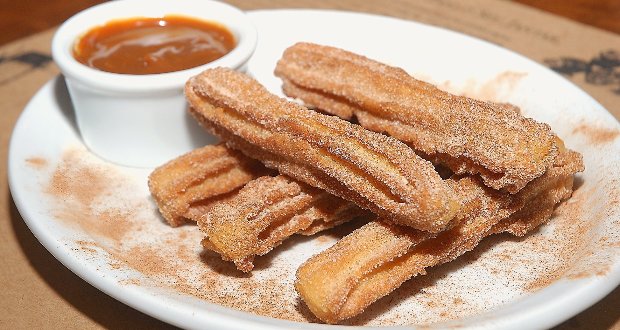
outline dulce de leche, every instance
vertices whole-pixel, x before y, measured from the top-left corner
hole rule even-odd
[[[112,21],[88,31],[76,41],[73,51],[73,55],[76,60],[90,67],[103,71],[114,73],[138,75],[164,73],[183,70],[199,66],[213,61],[229,53],[236,45],[235,37],[226,27],[218,23],[182,16],[171,15],[162,17],[138,17]]]

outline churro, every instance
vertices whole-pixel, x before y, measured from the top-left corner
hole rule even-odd
[[[327,250],[313,257],[299,268],[297,274],[296,289],[310,310],[320,319],[328,323],[335,323],[359,314],[369,305],[396,289],[407,280],[419,274],[425,274],[427,268],[451,261],[477,246],[482,239],[490,234],[506,231],[519,234],[524,234],[550,218],[554,207],[572,194],[573,174],[584,169],[580,154],[564,149],[553,166],[542,176],[536,179],[515,195],[494,191],[486,187],[478,180],[468,176],[455,183],[459,192],[463,195],[464,205],[453,221],[454,226],[432,238],[427,233],[378,221],[372,222],[355,231]]]
[[[239,269],[246,272],[251,271],[253,256],[265,254],[293,234],[312,235],[350,220],[366,213],[352,203],[341,199],[321,190],[281,175],[274,177],[268,176],[269,171],[258,162],[222,145],[213,145],[194,150],[175,159],[154,170],[149,178],[149,187],[161,213],[172,226],[177,226],[189,220],[195,221],[207,236],[202,243],[204,247],[221,254],[223,259],[234,261]]]
[[[203,242],[204,247],[220,254],[224,260],[233,261],[238,269],[249,273],[253,268],[254,256],[266,254],[288,237],[298,232],[315,233],[352,219],[362,214],[362,210],[353,204],[315,188],[280,175],[275,177],[265,176],[249,182],[231,198],[214,204],[198,221],[199,228],[207,235]],[[313,224],[313,228],[307,231]]]
[[[499,223],[492,228],[492,233],[497,233],[506,232],[518,237],[522,237],[548,220],[551,216],[555,208],[554,206],[561,201],[569,198],[572,194],[574,178],[573,174],[584,171],[583,156],[575,151],[565,148],[563,141],[558,139],[558,144],[560,152],[554,163],[554,166],[546,173],[531,184],[527,185],[520,194],[522,199],[528,201],[524,207],[510,217],[510,219]]]
[[[406,143],[427,159],[447,166],[457,174],[479,174],[487,186],[512,193],[517,192],[533,179],[540,176],[551,167],[558,152],[555,136],[547,125],[522,116],[513,106],[481,101],[444,92],[432,85],[413,78],[403,70],[336,48],[306,43],[298,43],[286,50],[276,66],[275,74],[284,80],[283,89],[288,96],[301,99],[307,105],[348,120],[355,118],[362,127],[378,132],[384,132]]]
[[[208,69],[189,80],[186,86],[186,96],[191,106],[190,111],[206,129],[222,138],[230,147],[241,150],[247,156],[260,160],[268,167],[275,168],[281,173],[350,201],[381,216],[397,223],[432,232],[441,231],[454,216],[460,207],[460,202],[456,195],[438,175],[432,164],[422,159],[410,148],[393,138],[367,130],[332,116],[323,115],[271,94],[255,80],[241,73],[225,68]]]
[[[148,181],[149,189],[162,215],[171,226],[176,227],[195,217],[191,213],[191,207],[193,203],[199,203],[203,205],[237,189],[251,180],[269,172],[258,162],[245,156],[240,152],[227,148],[224,144],[207,146],[197,149],[178,157],[155,169],[150,175]]]
[[[172,162],[153,172],[149,180],[149,187],[165,218],[174,226],[192,218],[205,235],[202,244],[244,272],[252,271],[256,256],[264,255],[294,234],[310,235],[359,216],[375,214],[376,218],[304,263],[297,271],[296,289],[310,310],[323,322],[336,323],[362,313],[366,307],[431,267],[451,261],[476,247],[485,236],[505,232],[521,237],[551,218],[555,206],[572,195],[574,173],[584,170],[581,155],[566,148],[548,126],[522,116],[514,106],[479,101],[447,93],[409,76],[405,71],[336,48],[300,43],[288,49],[278,63],[275,74],[282,78],[285,93],[334,116],[325,115],[271,94],[255,80],[234,70],[222,68],[210,69],[190,79],[185,88],[191,114],[208,130],[222,139],[226,145],[214,147],[219,153],[210,149]],[[266,168],[278,170],[281,175],[265,176]],[[449,169],[443,180],[434,167]],[[358,120],[360,126],[346,121]]]

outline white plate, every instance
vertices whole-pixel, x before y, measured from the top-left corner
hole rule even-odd
[[[271,90],[279,94],[280,82],[271,74],[283,48],[302,40],[338,46],[405,68],[409,72],[457,93],[518,104],[526,115],[550,124],[568,146],[583,153],[587,169],[580,177],[573,198],[559,208],[551,222],[522,240],[501,234],[486,240],[479,247],[453,263],[432,269],[428,275],[418,277],[374,305],[352,323],[369,325],[430,324],[444,326],[524,328],[552,326],[582,311],[614,289],[620,281],[619,150],[619,123],[588,95],[558,75],[521,56],[479,40],[437,28],[406,21],[370,15],[323,11],[281,10],[249,13],[259,30],[259,46],[248,70]],[[309,313],[297,299],[292,286],[295,268],[306,258],[330,245],[343,230],[330,232],[315,238],[294,238],[259,260],[252,276],[241,276],[215,255],[201,253],[200,234],[194,225],[173,229],[164,224],[147,192],[146,179],[149,171],[118,167],[100,160],[86,150],[76,132],[71,108],[61,77],[46,84],[29,103],[14,129],[9,152],[10,188],[17,207],[33,233],[56,258],[89,283],[126,304],[169,323],[188,328],[218,327],[223,328],[321,328],[329,326],[303,323]]]

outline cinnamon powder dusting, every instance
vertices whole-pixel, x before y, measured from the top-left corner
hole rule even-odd
[[[174,228],[167,226],[161,218],[145,187],[147,171],[140,178],[136,178],[120,169],[96,158],[83,148],[68,149],[51,174],[44,192],[54,200],[52,213],[57,220],[68,226],[78,228],[91,236],[92,240],[78,239],[71,243],[77,246],[73,250],[82,254],[88,260],[106,258],[108,271],[118,272],[119,283],[123,285],[149,287],[166,287],[174,291],[220,305],[260,315],[299,321],[303,321],[307,318],[296,310],[297,297],[293,287],[294,273],[289,270],[288,263],[274,267],[270,264],[276,259],[279,251],[295,245],[297,240],[305,241],[305,237],[293,238],[267,256],[256,259],[257,268],[251,276],[244,275],[217,255],[207,256],[200,243],[203,236],[196,226],[190,225]],[[288,259],[301,264],[302,259],[295,257]]]
[[[573,134],[577,134],[585,136],[592,144],[597,145],[604,144],[612,142],[620,135],[620,131],[617,129],[612,129],[601,127],[594,126],[591,124],[585,123],[581,123],[573,129]]]
[[[481,83],[476,80],[471,80],[465,84],[465,86],[458,88],[449,81],[446,81],[438,85],[440,89],[448,91],[481,100],[495,102],[503,102],[514,90],[520,81],[528,75],[522,72],[505,71],[499,74],[488,81]]]
[[[103,262],[99,269],[117,279],[119,284],[131,287],[166,289],[173,293],[195,298],[204,303],[206,309],[211,303],[259,315],[301,322],[318,322],[299,298],[294,289],[295,272],[301,263],[332,244],[341,236],[339,227],[315,237],[294,236],[266,255],[256,258],[254,271],[250,274],[242,274],[229,262],[221,260],[219,255],[203,249],[200,243],[204,236],[194,224],[170,228],[159,215],[146,186],[148,171],[140,172],[125,170],[103,162],[83,149],[71,149],[66,152],[50,174],[49,182],[42,190],[53,200],[51,212],[58,221],[87,233],[89,239],[80,238],[70,243],[85,260]],[[578,182],[572,199],[560,205],[550,222],[524,238],[515,238],[509,235],[495,235],[483,240],[477,248],[452,262],[428,270],[428,274],[417,276],[371,306],[363,313],[345,324],[378,326],[434,323],[460,319],[489,311],[526,296],[557,281],[605,275],[620,254],[618,212],[620,201],[619,182],[601,176],[598,180],[592,176],[605,170],[588,166],[588,170]]]
[[[64,154],[61,162],[53,172],[46,192],[62,202],[53,212],[56,219],[60,220],[69,225],[77,225],[89,233],[117,241],[121,241],[134,225],[132,218],[135,212],[132,208],[125,208],[126,201],[121,199],[114,201],[117,188],[123,184],[122,179],[114,169],[96,164],[83,157],[84,152],[73,148]]]
[[[32,157],[26,159],[26,162],[28,165],[37,169],[39,169],[43,168],[47,166],[48,162],[45,158],[39,157]]]

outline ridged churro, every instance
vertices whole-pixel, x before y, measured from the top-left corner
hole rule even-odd
[[[328,229],[366,213],[350,202],[341,199],[321,190],[281,175],[274,177],[264,175],[270,172],[257,161],[251,159],[239,152],[228,148],[223,144],[204,147],[180,156],[156,169],[149,178],[149,186],[162,214],[173,227],[190,220],[196,221],[207,236],[203,241],[204,247],[220,253],[225,260],[233,260],[239,269],[246,272],[251,270],[254,256],[265,254],[293,234],[310,235]]]
[[[275,74],[284,80],[283,91],[289,96],[301,99],[308,105],[348,120],[355,117],[361,126],[377,132],[384,132],[406,143],[427,159],[447,166],[457,174],[480,174],[486,186],[515,193],[533,179],[540,176],[551,167],[558,152],[555,136],[548,125],[524,117],[512,106],[475,100],[467,97],[453,95],[412,77],[403,70],[336,48],[306,43],[298,43],[286,50],[276,66]]]
[[[203,126],[226,141],[227,145],[263,162],[266,166],[276,169],[281,173],[350,201],[381,216],[397,223],[432,232],[441,231],[454,216],[460,207],[460,202],[456,195],[439,176],[430,163],[422,159],[403,143],[393,138],[366,130],[335,117],[323,115],[271,94],[255,80],[241,73],[226,68],[217,68],[208,70],[189,80],[186,86],[186,96],[191,106],[191,112]]]
[[[346,201],[315,188],[280,175],[275,177],[265,176],[249,182],[231,198],[214,204],[198,221],[199,228],[206,234],[203,246],[220,254],[224,260],[233,261],[238,269],[249,273],[253,268],[254,256],[266,254],[288,237],[299,232],[304,232],[314,225],[312,233],[327,229],[363,214],[363,211],[350,202]]]
[[[268,173],[267,169],[259,162],[245,156],[240,152],[227,148],[224,144],[207,146],[197,149],[178,157],[155,169],[149,176],[148,185],[151,193],[162,215],[169,224],[174,227],[179,226],[194,217],[191,213],[191,205],[196,202],[205,204],[237,189],[253,179]]]
[[[464,206],[454,220],[454,226],[432,238],[426,233],[380,221],[372,222],[355,231],[330,248],[310,259],[299,268],[297,274],[296,289],[310,310],[320,319],[328,323],[336,323],[361,313],[370,304],[391,292],[407,280],[419,274],[424,274],[427,268],[448,262],[473,249],[485,237],[494,233],[506,231],[523,234],[549,219],[554,207],[572,194],[573,174],[583,170],[581,155],[566,149],[557,159],[554,166],[515,195],[493,191],[471,177],[465,177],[456,182],[459,191],[463,196]]]
[[[553,165],[544,175],[525,187],[520,194],[520,198],[527,201],[525,206],[517,212],[511,216],[509,220],[500,222],[492,228],[491,233],[497,233],[506,232],[519,237],[522,237],[545,222],[551,217],[556,205],[561,201],[569,198],[572,194],[574,178],[574,174],[585,170],[582,155],[572,150],[565,148],[563,141],[558,139],[558,144],[560,152]]]
[[[196,221],[204,234],[203,247],[234,263],[239,270],[249,273],[254,267],[254,258],[267,253],[294,234],[309,235],[360,216],[375,219],[307,261],[298,269],[295,287],[308,308],[323,322],[336,323],[362,313],[366,307],[431,267],[451,261],[476,247],[485,236],[505,232],[522,237],[550,218],[556,206],[572,194],[574,173],[584,170],[581,155],[565,148],[562,141],[546,125],[522,116],[515,106],[480,101],[443,92],[434,86],[412,78],[404,71],[336,48],[300,43],[286,50],[275,71],[282,78],[284,94],[301,99],[305,104],[337,116],[329,116],[275,96],[249,76],[226,68],[209,69],[187,81],[185,91],[191,113],[207,130],[220,137],[225,145],[206,147],[183,156],[155,170],[149,178],[149,187],[163,216],[174,227],[189,219]],[[277,176],[266,168],[280,171]]]

